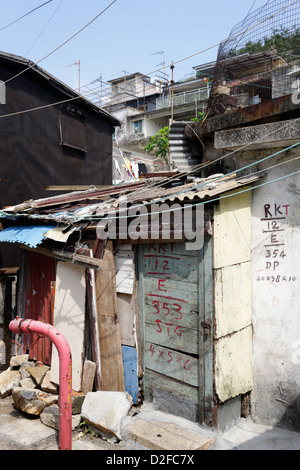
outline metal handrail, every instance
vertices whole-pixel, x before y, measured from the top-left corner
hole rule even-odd
[[[173,106],[181,106],[187,104],[193,103],[196,101],[204,101],[208,100],[210,93],[210,86],[205,87],[190,91],[176,94],[174,94],[173,99]],[[167,96],[165,97],[160,97],[156,99],[156,110],[170,108],[172,104],[172,96]]]

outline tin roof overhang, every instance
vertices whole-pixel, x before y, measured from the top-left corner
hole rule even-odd
[[[42,244],[43,241],[47,238],[47,234],[51,229],[55,229],[56,226],[44,225],[21,226],[11,226],[0,231],[0,242],[14,243],[21,244],[25,245],[32,248],[35,248]]]
[[[125,198],[128,207],[162,203],[172,203],[177,202],[182,204],[186,202],[196,204],[204,201],[208,202],[216,200],[223,194],[253,183],[261,177],[261,174],[245,176],[238,178],[234,175],[229,176],[219,175],[214,175],[208,178],[196,180],[191,183],[168,188],[159,186],[159,178],[158,185],[148,185],[140,182],[130,185],[122,185],[101,190],[78,191],[56,197],[37,200],[15,206],[2,211],[2,218],[8,220],[30,219],[34,218],[38,224],[43,220],[49,223],[63,224],[79,224],[105,217],[109,213],[113,212],[117,218],[119,209]]]

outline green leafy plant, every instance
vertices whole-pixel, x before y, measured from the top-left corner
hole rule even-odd
[[[300,56],[300,28],[294,27],[293,29],[289,29],[282,26],[278,29],[273,29],[271,37],[266,37],[262,39],[255,42],[249,41],[245,44],[245,46],[237,50],[229,49],[227,56],[231,57],[246,53],[258,53],[275,48],[278,54],[285,58],[285,60],[290,61]]]
[[[196,122],[202,122],[204,119],[206,115],[206,113],[204,112],[198,112],[197,117],[191,119],[191,121]]]
[[[144,148],[145,151],[150,154],[150,153],[154,152],[154,159],[158,159],[160,158],[167,164],[169,164],[169,127],[165,127],[161,129],[153,136],[151,138]]]
[[[92,438],[97,438],[98,436],[98,434],[90,429],[88,425],[85,421],[82,421],[79,425],[82,430],[85,434],[87,434]]]

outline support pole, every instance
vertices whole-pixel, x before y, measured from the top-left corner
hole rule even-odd
[[[174,84],[174,66],[172,61],[171,69],[172,73],[171,86],[171,125],[173,124],[174,116],[174,90],[173,92]]]
[[[15,334],[29,333],[30,334],[37,333],[48,337],[54,344],[58,350],[59,358],[59,450],[72,450],[72,358],[69,345],[65,338],[56,328],[49,324],[33,320],[16,317],[9,325],[9,329]]]

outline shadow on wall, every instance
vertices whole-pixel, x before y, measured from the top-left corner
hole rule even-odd
[[[287,406],[286,410],[278,422],[274,426],[255,423],[250,419],[243,419],[235,426],[225,431],[223,436],[226,447],[232,450],[300,450],[300,394],[293,403]],[[287,403],[284,401],[283,405]]]
[[[293,401],[291,405],[285,402],[282,403],[287,406],[286,410],[279,421],[278,420],[277,426],[296,431],[300,433],[300,395],[298,395],[297,399]]]

